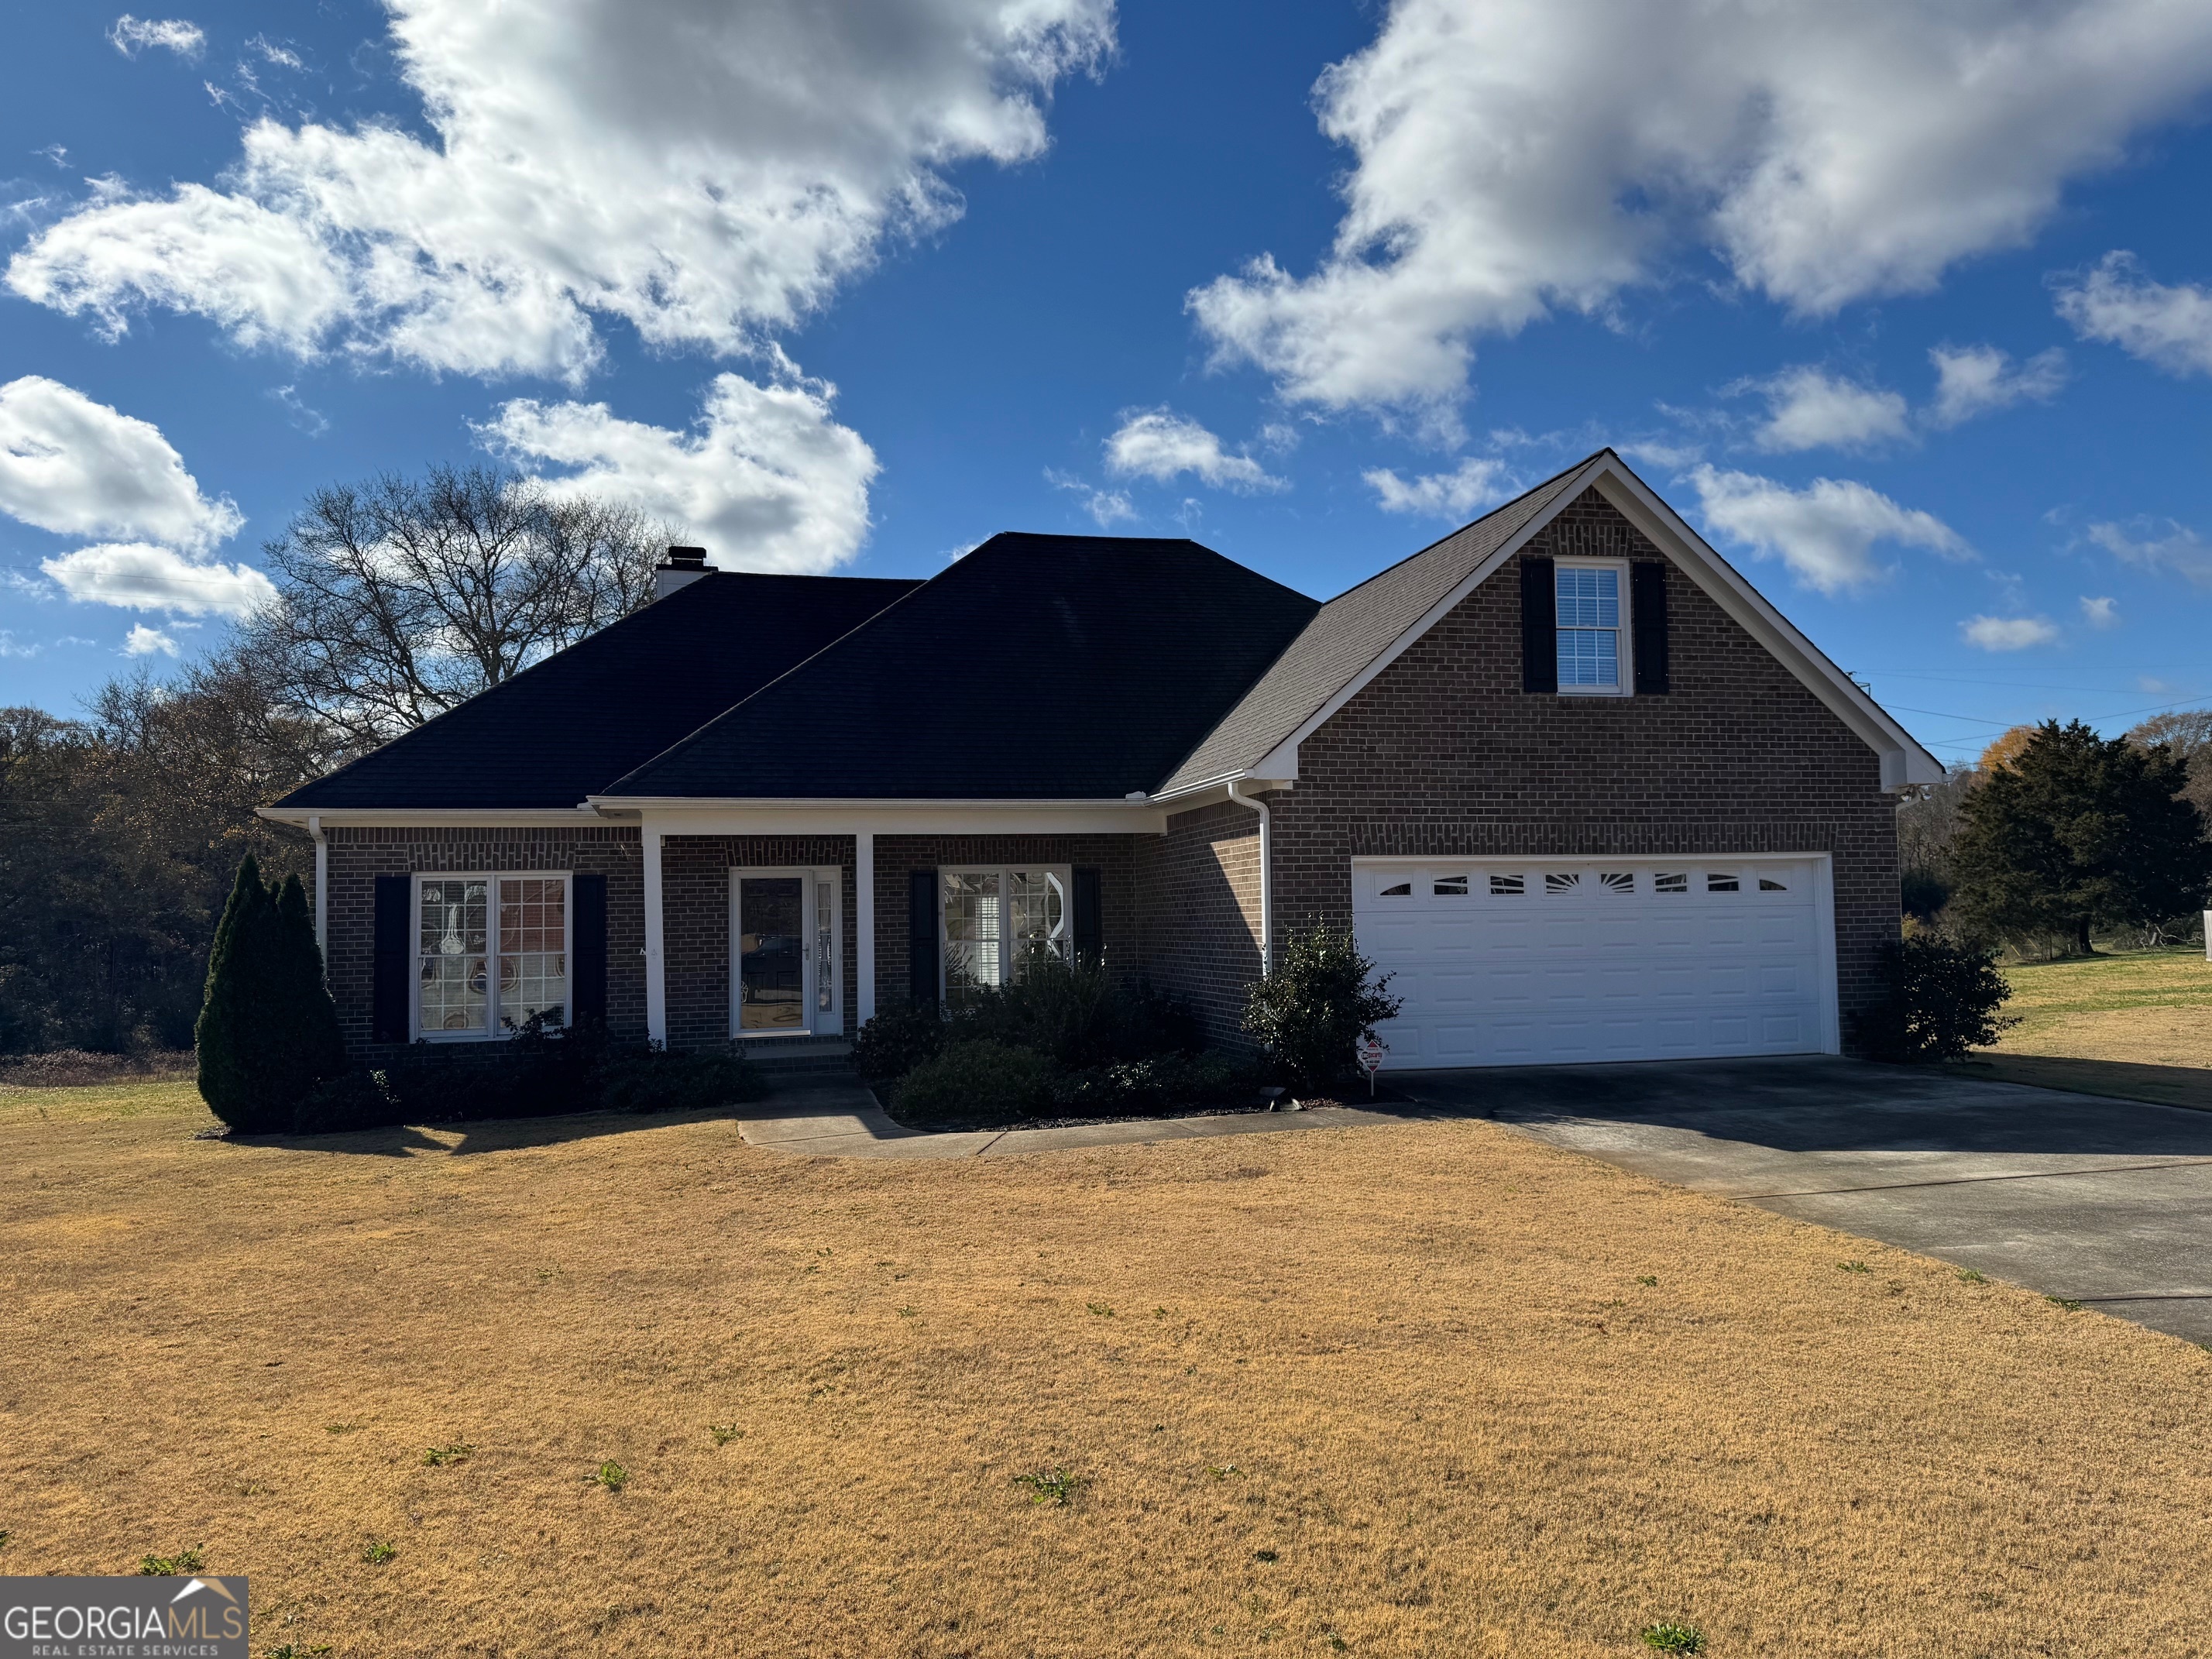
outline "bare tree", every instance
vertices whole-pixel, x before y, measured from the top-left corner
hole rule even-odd
[[[2169,744],[2174,755],[2185,767],[2187,781],[2183,793],[2208,820],[2212,823],[2212,709],[2194,709],[2162,714],[2140,723],[2124,734],[2130,743],[2144,749],[2160,744]]]
[[[364,485],[336,485],[317,491],[281,537],[264,549],[281,598],[247,624],[241,660],[266,678],[282,707],[331,730],[354,752],[374,747],[514,675],[650,601],[653,565],[672,532],[635,509],[586,496],[558,496],[537,482],[495,467],[436,466],[420,480],[388,473]]]

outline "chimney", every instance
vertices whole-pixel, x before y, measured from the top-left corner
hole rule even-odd
[[[655,568],[654,600],[659,600],[705,575],[714,572],[715,568],[707,562],[706,549],[696,547],[672,545],[667,550],[667,560]]]

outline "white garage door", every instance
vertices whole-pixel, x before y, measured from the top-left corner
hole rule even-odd
[[[1354,860],[1354,926],[1362,949],[1393,977],[1388,990],[1405,1001],[1400,1018],[1379,1028],[1393,1069],[1785,1054],[1835,1049],[1832,949],[1823,862],[1810,859],[1719,857],[1658,860]]]

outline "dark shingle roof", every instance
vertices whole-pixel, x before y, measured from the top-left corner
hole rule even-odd
[[[1188,789],[1237,775],[1262,759],[1356,678],[1480,565],[1563,496],[1589,463],[1587,459],[1322,605],[1291,645],[1161,785],[1160,793]]]
[[[600,793],[611,797],[820,799],[1115,799],[1157,786],[1310,621],[1317,603],[1189,540],[1007,534],[994,537],[855,632]]]
[[[278,805],[302,809],[573,808],[920,586],[917,580],[714,573],[698,580],[346,766],[290,793]]]

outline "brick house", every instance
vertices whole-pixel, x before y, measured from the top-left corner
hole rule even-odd
[[[731,1042],[793,1058],[835,1053],[878,1008],[998,981],[1034,949],[1090,953],[1191,1000],[1218,1038],[1233,1041],[1244,988],[1286,937],[1321,920],[1351,923],[1407,1006],[1384,1034],[1395,1067],[1837,1051],[1899,915],[1892,796],[1942,775],[1939,764],[1607,450],[1322,605],[1188,541],[1001,534],[927,582],[722,574],[677,549],[649,607],[265,810],[316,840],[318,926],[349,1049],[369,1060],[400,1044],[491,1041],[541,1007],[682,1048]]]

